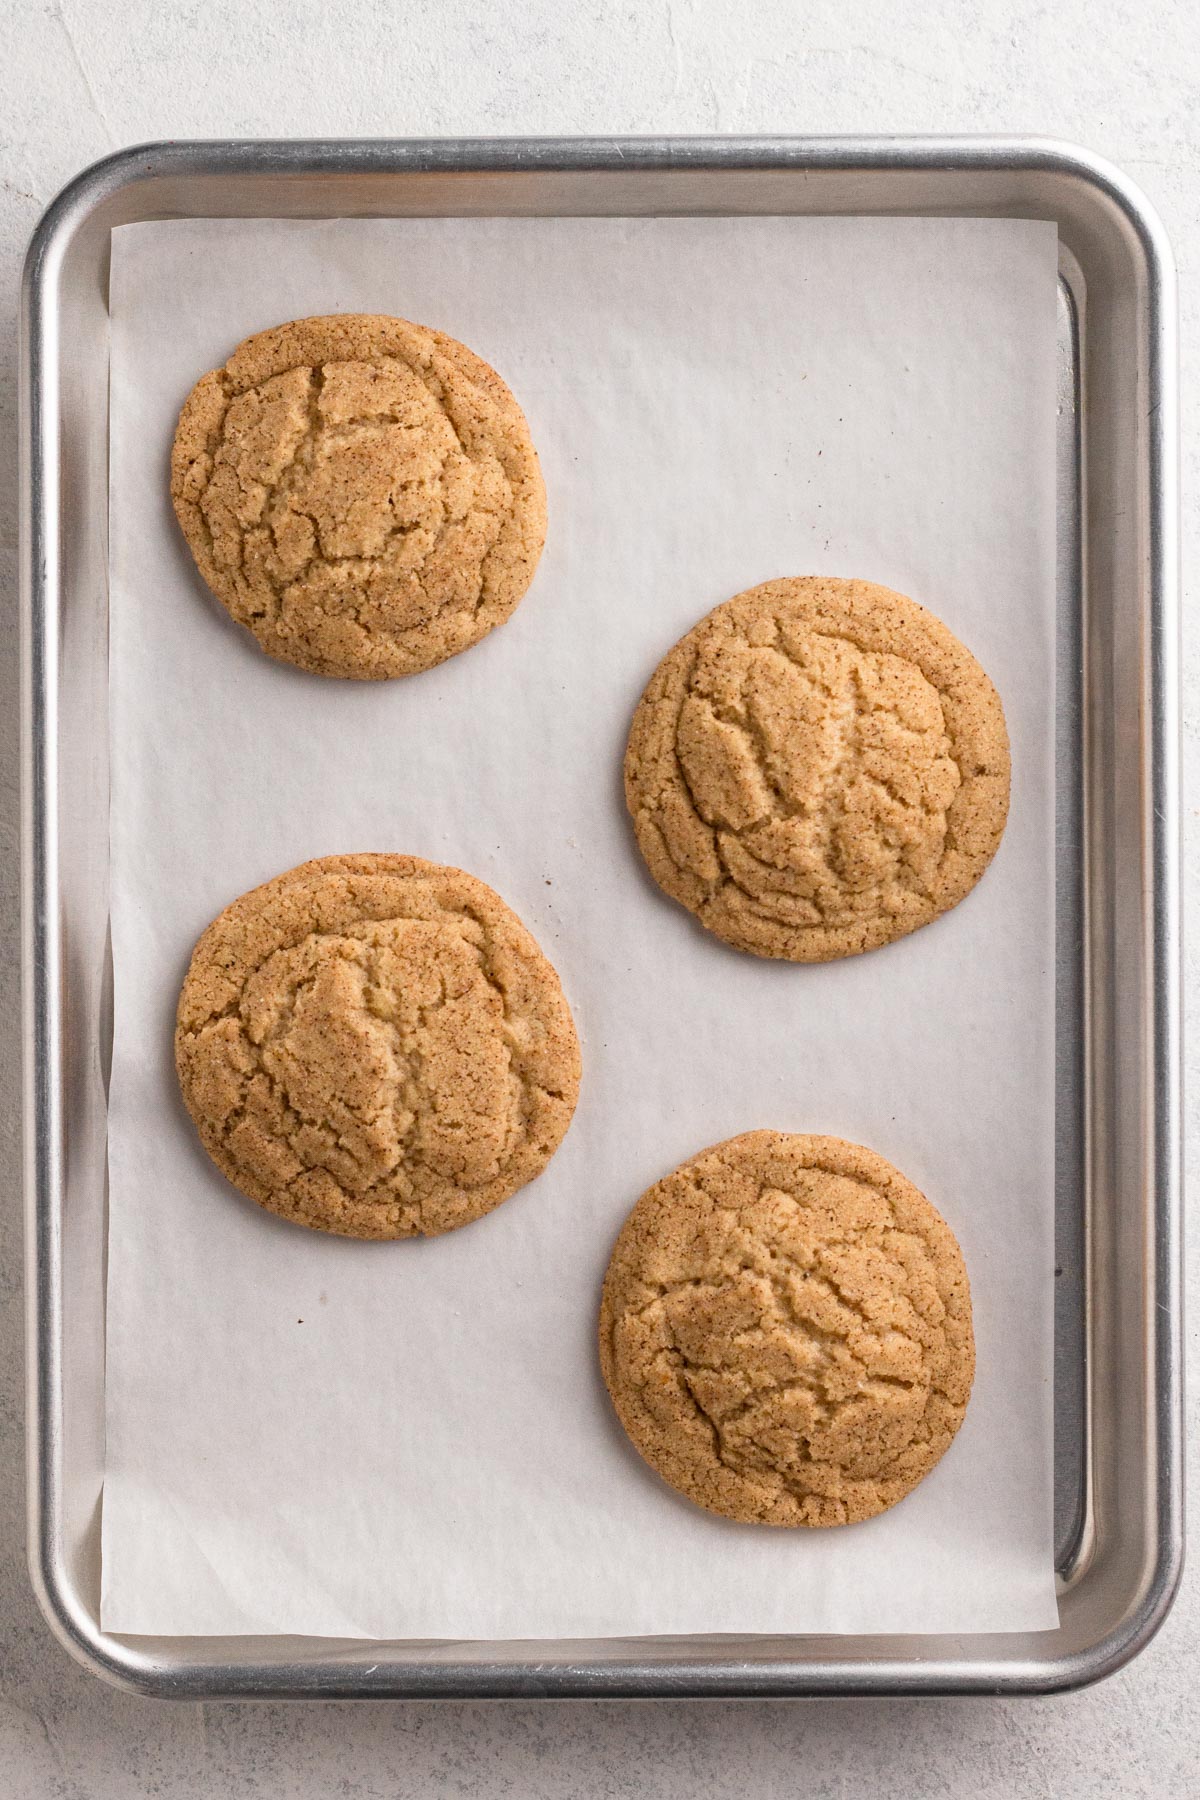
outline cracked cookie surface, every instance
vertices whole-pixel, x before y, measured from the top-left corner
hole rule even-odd
[[[182,408],[171,457],[171,490],[175,511],[200,573],[211,590],[269,654],[323,675],[384,679],[416,672],[470,647],[511,614],[531,581],[545,538],[545,493],[522,409],[496,372],[455,339],[399,318],[348,314],[298,320],[243,341],[223,367],[201,377]]]
[[[876,1153],[838,1139],[755,1130],[708,1149],[646,1191],[619,1233],[604,1282],[599,1331],[602,1372],[621,1423],[641,1455],[670,1485],[708,1510],[745,1522],[816,1527],[863,1521],[897,1503],[924,1477],[944,1453],[962,1422],[973,1380],[974,1348],[968,1280],[958,1244],[941,1215],[907,1179]]]
[[[239,898],[210,925],[195,947],[178,1006],[174,1054],[183,1097],[206,1150],[228,1180],[260,1205],[308,1227],[355,1237],[388,1239],[446,1232],[491,1210],[542,1171],[567,1131],[578,1092],[580,1061],[573,1021],[556,973],[518,917],[483,883],[459,870],[394,854],[328,857],[298,867]]]
[[[998,848],[1007,816],[1011,759],[1001,703],[986,673],[946,626],[914,601],[875,584],[826,577],[771,581],[721,604],[668,652],[653,676],[634,717],[625,760],[626,799],[644,859],[658,884],[725,942],[756,955],[800,961],[828,961],[877,947],[927,924],[961,900],[977,882]]]

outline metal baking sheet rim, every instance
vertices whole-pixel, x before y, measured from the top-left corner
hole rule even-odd
[[[1169,1609],[1181,1575],[1183,1539],[1180,1075],[1178,398],[1175,273],[1164,231],[1145,199],[1115,166],[1071,145],[1036,138],[842,138],[493,140],[167,143],[128,148],[84,170],[47,209],[32,239],[23,282],[21,372],[22,852],[29,1551],[32,1585],[55,1635],[91,1671],[131,1691],[170,1697],[650,1698],[1044,1692],[1077,1688],[1117,1670],[1148,1642]],[[73,254],[94,278],[78,304],[102,314],[110,228],[137,219],[186,215],[313,216],[417,213],[899,212],[1043,217],[1057,222],[1073,362],[1072,392],[1060,393],[1060,440],[1071,438],[1078,512],[1059,542],[1060,582],[1078,593],[1078,631],[1068,635],[1066,670],[1079,681],[1060,723],[1079,760],[1078,794],[1059,820],[1060,848],[1079,879],[1078,913],[1059,911],[1059,989],[1078,1010],[1078,1144],[1060,1164],[1059,1213],[1079,1240],[1079,1507],[1060,1556],[1060,1627],[1052,1633],[920,1638],[718,1638],[471,1644],[252,1638],[148,1640],[107,1635],[98,1627],[98,1503],[70,1491],[69,1383],[80,1358],[63,1304],[66,1228],[89,1208],[100,1235],[85,1248],[103,1318],[103,1161],[81,1202],[69,1193],[75,1096],[103,1093],[107,996],[103,968],[81,966],[62,889],[90,897],[94,936],[99,886],[62,857],[63,820],[96,795],[74,776],[62,682],[78,678],[80,631],[96,665],[105,655],[103,392],[107,370],[93,368],[90,412],[63,338]],[[75,551],[89,487],[100,516],[89,550]],[[71,585],[91,592],[98,619],[80,623]],[[64,397],[90,418],[94,452],[64,410]],[[1063,1169],[1082,1193],[1063,1196]]]

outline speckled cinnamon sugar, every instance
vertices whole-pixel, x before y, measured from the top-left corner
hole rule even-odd
[[[230,1181],[257,1203],[297,1223],[342,1235],[382,1239],[438,1234],[469,1222],[498,1205],[544,1169],[568,1129],[579,1087],[580,1059],[573,1021],[554,970],[522,923],[489,887],[462,871],[394,854],[328,857],[302,865],[239,898],[214,921],[196,946],[179,1000],[175,1048],[182,1094],[206,1150]]]
[[[755,1130],[706,1150],[648,1190],[626,1218],[604,1281],[599,1333],[601,1368],[620,1421],[641,1455],[671,1485],[699,1505],[735,1520],[783,1526],[827,1526],[862,1521],[901,1501],[945,1453],[962,1421],[973,1381],[974,1353],[969,1286],[959,1246],[941,1215],[904,1176],[874,1152],[838,1139]]]
[[[403,676],[426,668],[476,643],[511,614],[533,578],[547,528],[544,486],[524,415],[499,375],[466,347],[442,333],[392,317],[348,314],[297,320],[249,338],[192,389],[180,416],[171,459],[171,491],[176,513],[201,575],[230,613],[272,655],[324,675],[369,679]]]
[[[658,884],[725,942],[757,955],[803,962],[841,958],[882,945],[933,920],[965,897],[996,853],[1006,822],[1011,775],[1008,739],[999,697],[983,669],[943,623],[907,597],[868,582],[798,577],[765,583],[717,607],[665,655],[634,716],[625,763],[626,797],[642,853]]]

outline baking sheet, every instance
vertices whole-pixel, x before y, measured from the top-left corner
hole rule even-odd
[[[1032,221],[778,219],[195,221],[130,226],[113,233],[111,484],[112,917],[114,973],[102,1626],[117,1632],[503,1638],[697,1632],[905,1632],[1046,1629],[1057,1623],[1052,1566],[1054,417],[1055,231]],[[311,855],[400,849],[471,868],[513,904],[557,964],[580,1027],[586,1071],[576,1123],[544,1177],[482,1221],[433,1242],[363,1245],[310,1235],[262,1213],[227,1186],[199,1150],[173,1084],[170,1022],[193,940],[235,894]],[[618,1224],[642,1188],[703,1145],[756,1125],[831,1132],[873,1145],[921,1185],[958,1233],[972,1278],[979,1360],[974,1397],[955,1446],[912,1496],[881,1519],[831,1533],[771,1532],[712,1518],[673,1495],[638,1461],[611,1417],[593,1354],[598,1285]],[[1013,816],[994,866],[969,900],[936,925],[861,959],[811,969],[760,963],[712,941],[648,882],[622,812],[619,765],[631,710],[658,657],[709,607],[757,580],[803,571],[855,574],[892,584],[929,604],[976,651],[1004,697],[1014,748]],[[474,650],[419,678],[379,685],[329,683],[269,662],[228,620],[194,575],[166,499],[166,453],[182,396],[242,335],[300,313],[395,311],[448,329],[497,365],[526,409],[548,481],[551,533],[535,584],[511,621]]]

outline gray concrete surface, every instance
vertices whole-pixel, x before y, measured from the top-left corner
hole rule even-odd
[[[1173,239],[1182,275],[1186,493],[1194,496],[1200,455],[1200,287],[1200,38],[1194,0],[807,0],[302,0],[11,0],[0,11],[0,627],[0,1271],[0,1800],[208,1800],[315,1800],[315,1796],[666,1797],[804,1795],[812,1800],[886,1794],[895,1800],[1200,1796],[1200,1579],[1190,1578],[1158,1639],[1131,1668],[1085,1694],[1037,1701],[743,1705],[162,1706],[111,1692],[75,1666],[51,1639],[30,1596],[24,1566],[16,927],[15,306],[21,255],[41,208],[73,173],[111,148],[155,137],[695,131],[1024,131],[1072,137],[1123,164],[1158,205]],[[1195,898],[1200,657],[1187,642],[1188,896]],[[1195,564],[1195,512],[1187,520],[1185,571]]]

